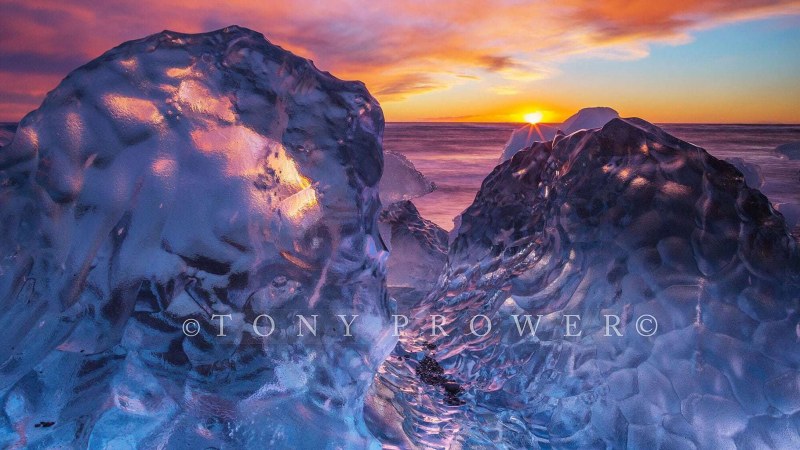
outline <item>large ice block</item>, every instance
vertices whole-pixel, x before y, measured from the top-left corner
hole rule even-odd
[[[640,119],[614,119],[603,127],[535,144],[502,163],[486,178],[473,204],[463,214],[451,240],[446,270],[437,288],[412,312],[400,344],[380,370],[369,401],[371,429],[389,443],[401,446],[407,441],[428,448],[797,448],[800,444],[800,252],[783,219],[760,192],[747,186],[741,173],[732,166]],[[393,404],[408,434],[400,436],[390,424],[386,403]]]
[[[377,232],[378,186],[382,169],[383,112],[361,82],[343,82],[245,28],[233,27],[192,36],[168,31],[123,44],[73,72],[21,121],[10,144],[0,150],[0,329],[0,446],[120,448],[238,448],[304,446],[316,448],[361,448],[378,444],[365,427],[362,411],[364,395],[379,364],[393,346],[385,281],[386,251]],[[348,337],[340,314],[354,324]]]

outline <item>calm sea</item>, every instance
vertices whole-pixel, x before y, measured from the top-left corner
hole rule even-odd
[[[384,149],[404,154],[414,163],[417,169],[437,184],[438,190],[414,201],[423,216],[435,222],[447,230],[453,228],[452,219],[463,211],[472,201],[483,180],[497,164],[505,143],[512,132],[520,124],[420,123],[387,123],[384,137]],[[770,200],[774,203],[791,202],[800,204],[800,161],[791,161],[779,157],[774,148],[783,143],[800,141],[800,125],[724,125],[702,124],[661,124],[662,128],[677,137],[704,148],[717,158],[739,157],[760,167],[765,180],[762,190],[769,193]]]

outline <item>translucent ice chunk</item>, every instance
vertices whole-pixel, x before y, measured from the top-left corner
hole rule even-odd
[[[800,142],[792,142],[783,144],[776,147],[775,151],[780,154],[790,159],[800,159]]]
[[[420,197],[435,190],[435,185],[414,167],[413,163],[407,159],[404,155],[386,150],[384,153],[384,171],[380,183],[380,194],[381,200],[384,205],[389,205],[396,202]]]
[[[583,129],[592,129],[601,127],[611,120],[620,117],[616,110],[608,107],[592,107],[581,109],[561,124],[528,124],[514,131],[506,144],[500,159],[500,162],[510,159],[519,150],[529,147],[535,142],[547,142],[555,138],[559,130],[567,135]]]
[[[17,126],[17,123],[0,123],[0,147],[8,144],[12,139]]]
[[[749,187],[757,189],[761,189],[764,183],[764,178],[758,165],[744,161],[742,158],[734,157],[726,160],[739,170],[744,176]]]
[[[0,447],[68,448],[259,448],[304,445],[310,448],[368,447],[378,445],[363,421],[363,399],[377,367],[393,346],[385,281],[386,252],[375,225],[379,209],[378,188],[382,167],[383,112],[361,83],[342,81],[266,41],[262,35],[242,28],[234,27],[199,35],[165,32],[121,45],[70,74],[37,108],[22,120],[12,142],[0,151],[0,326],[5,330],[0,349]],[[295,315],[319,318],[316,336],[304,330]],[[336,315],[359,316],[347,337]],[[270,335],[268,315],[276,322]]]
[[[797,385],[800,374],[798,295],[800,291],[800,250],[765,196],[748,186],[734,167],[640,119],[613,119],[601,129],[578,132],[520,151],[487,176],[473,204],[462,214],[451,239],[445,271],[433,293],[407,315],[413,317],[392,357],[386,360],[371,391],[369,423],[374,433],[393,445],[403,446],[403,438],[422,448],[795,448],[800,439]],[[399,437],[379,414],[390,400],[408,434]],[[440,328],[431,327],[431,316],[439,317]]]
[[[401,304],[401,310],[405,310],[412,305],[419,302],[435,285],[444,267],[447,251],[447,233],[435,224],[421,217],[411,201],[400,201],[385,208],[380,217],[381,234],[390,247],[390,255],[388,263],[387,286],[390,292]]]

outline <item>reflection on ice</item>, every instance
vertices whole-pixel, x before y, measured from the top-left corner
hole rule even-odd
[[[376,369],[393,346],[385,284],[386,253],[375,226],[379,205],[377,186],[382,166],[381,138],[383,120],[380,108],[361,83],[343,82],[315,69],[311,63],[270,44],[258,33],[235,27],[200,35],[165,32],[120,46],[71,74],[49,95],[41,107],[22,119],[13,142],[0,153],[1,194],[0,327],[8,331],[0,345],[0,447],[177,448],[243,448],[303,445],[359,448],[378,445],[363,420],[363,399]],[[342,322],[321,322],[315,336],[297,337],[298,323],[287,320],[299,316],[359,315],[350,337],[338,332]],[[251,323],[267,314],[284,327],[267,336]],[[224,334],[217,328],[225,317]]]
[[[800,278],[800,253],[782,218],[774,213],[767,199],[744,183],[742,174],[723,162],[639,119],[614,120],[600,130],[580,132],[523,150],[499,166],[486,178],[474,202],[461,216],[451,239],[445,272],[434,290],[407,313],[414,318],[434,314],[448,318],[440,334],[412,323],[380,370],[367,403],[370,429],[389,444],[439,448],[507,447],[512,448],[658,447],[679,448],[794,448],[800,441],[795,422],[800,410],[794,381],[800,377],[800,353],[796,348]],[[542,316],[536,334],[520,338],[516,324],[505,317]],[[480,313],[493,321],[492,332],[482,336],[469,332],[470,319]],[[619,318],[619,334],[608,332],[607,318]],[[402,435],[390,421],[402,420]],[[397,415],[387,414],[388,404],[398,409]],[[639,333],[644,326],[654,334]]]

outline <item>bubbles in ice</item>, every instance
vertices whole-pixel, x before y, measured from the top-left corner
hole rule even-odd
[[[0,446],[59,447],[279,447],[303,442],[309,446],[363,447],[377,444],[365,427],[362,411],[364,394],[377,367],[394,344],[384,279],[386,253],[375,225],[379,206],[377,186],[381,176],[383,115],[362,83],[341,81],[266,41],[260,33],[232,27],[196,36],[168,31],[121,45],[70,74],[37,109],[23,118],[11,143],[0,153],[1,254],[0,269],[0,324],[7,332],[0,347]],[[319,315],[317,338],[297,337],[297,315]],[[336,332],[337,314],[360,315],[350,338]],[[270,324],[264,313],[274,319],[276,331],[264,338]]]
[[[429,320],[412,320],[393,355],[383,364],[368,402],[370,428],[388,442],[402,447],[405,438],[418,446],[438,448],[506,447],[513,448],[565,447],[794,448],[800,441],[796,422],[800,414],[795,385],[800,373],[800,351],[797,346],[800,252],[785,223],[762,194],[746,185],[735,168],[639,119],[613,119],[601,129],[578,132],[519,152],[488,175],[473,203],[463,214],[451,240],[445,272],[434,291],[408,315],[416,319],[437,315],[445,317],[444,334],[433,335]],[[408,436],[398,436],[379,413],[390,400],[397,410]],[[493,331],[484,337],[470,333],[470,320],[480,313],[493,321]],[[451,387],[427,383],[419,371],[434,364]],[[516,322],[528,315],[536,329],[520,327]],[[617,326],[609,330],[606,319]]]

